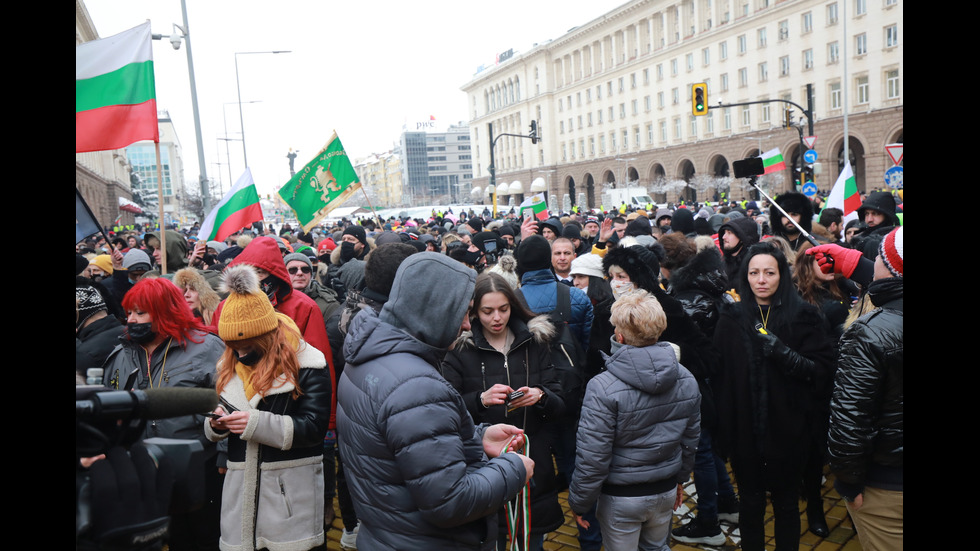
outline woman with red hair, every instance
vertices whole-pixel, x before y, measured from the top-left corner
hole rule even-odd
[[[169,387],[214,388],[217,362],[226,347],[216,335],[208,333],[191,311],[180,289],[167,279],[141,279],[126,295],[121,303],[127,314],[127,325],[121,343],[110,354],[104,366],[104,385],[121,390],[142,390]],[[175,551],[202,546],[216,548],[218,539],[217,522],[221,483],[217,468],[217,448],[203,436],[204,415],[186,415],[147,422],[143,438],[155,437],[198,440],[203,444],[206,457],[204,479],[207,502],[203,508],[191,513],[172,515],[170,549]]]
[[[296,324],[289,316],[275,311],[266,294],[261,290],[258,275],[250,265],[230,266],[223,275],[228,293],[218,325],[218,333],[228,346],[218,366],[217,390],[222,402],[203,430],[211,441],[228,440],[228,469],[224,483],[221,517],[221,545],[223,549],[310,549],[324,544],[324,505],[323,444],[330,418],[332,385],[325,356],[320,350],[304,341]]]

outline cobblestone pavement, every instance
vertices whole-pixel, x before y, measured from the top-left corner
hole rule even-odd
[[[831,531],[827,538],[821,538],[807,531],[806,503],[800,502],[802,534],[800,544],[801,551],[861,551],[861,546],[842,499],[833,488],[832,475],[828,475],[823,487],[823,498],[826,520]],[[546,538],[544,545],[545,551],[565,551],[578,550],[577,531],[574,519],[567,505],[567,492],[560,494],[560,501],[566,513],[566,523]],[[674,551],[728,551],[739,549],[739,533],[738,528],[723,522],[722,529],[727,537],[726,544],[718,547],[689,545],[672,540],[669,544]],[[683,504],[675,511],[674,526],[680,526],[693,518],[696,501],[696,493],[693,483],[689,483],[685,488],[686,497]],[[333,550],[341,550],[339,541],[343,527],[339,514],[339,506],[335,499],[334,508],[338,513],[327,535],[328,539],[327,548]],[[766,523],[767,550],[775,549],[772,509],[767,507]]]

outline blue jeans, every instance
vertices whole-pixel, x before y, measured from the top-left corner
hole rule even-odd
[[[696,455],[693,473],[695,486],[697,491],[697,516],[703,520],[712,523],[716,523],[718,519],[718,500],[719,496],[734,498],[734,491],[724,461],[712,451],[712,440],[708,431],[702,430]]]
[[[607,551],[635,550],[648,551],[670,551],[667,542],[671,528],[673,505],[677,495],[676,488],[663,493],[647,496],[632,497],[612,496],[601,494],[598,501],[597,516],[602,527],[603,543]]]

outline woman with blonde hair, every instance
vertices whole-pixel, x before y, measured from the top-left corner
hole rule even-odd
[[[250,265],[228,267],[225,273],[225,286],[228,293],[218,325],[218,333],[228,346],[218,365],[216,389],[222,401],[205,427],[205,434],[212,442],[228,438],[228,470],[224,483],[220,528],[222,549],[302,550],[322,545],[324,540],[323,442],[330,418],[331,384],[325,358],[319,350],[303,341],[296,325],[288,316],[276,312],[260,287],[258,275]]]
[[[220,296],[212,289],[203,276],[195,268],[184,268],[174,273],[173,282],[183,293],[184,298],[196,318],[202,321],[212,332],[216,332],[216,328],[212,327],[212,317],[221,300]]]

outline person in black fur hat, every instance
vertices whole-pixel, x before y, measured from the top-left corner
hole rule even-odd
[[[787,213],[808,233],[812,230],[813,206],[810,200],[803,194],[796,192],[788,192],[778,196],[775,201]],[[808,243],[802,232],[777,209],[770,209],[773,234],[787,239],[794,252],[802,246]]]

